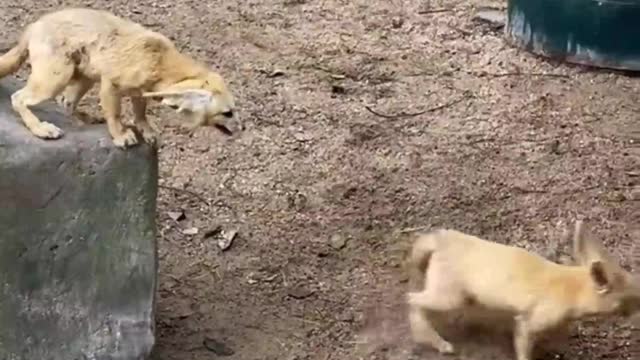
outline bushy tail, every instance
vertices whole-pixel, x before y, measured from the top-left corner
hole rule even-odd
[[[20,67],[25,61],[28,55],[28,40],[25,32],[20,38],[17,44],[6,53],[0,56],[0,78],[2,78],[17,71]]]
[[[421,290],[424,285],[425,275],[432,254],[437,248],[437,232],[434,232],[426,234],[415,234],[411,253],[408,260],[409,282],[412,289]]]

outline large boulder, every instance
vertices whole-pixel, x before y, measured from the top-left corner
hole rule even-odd
[[[156,151],[147,144],[124,150],[114,147],[104,124],[79,126],[69,119],[52,102],[36,107],[34,111],[40,118],[60,126],[66,134],[58,140],[40,140],[27,130],[11,107],[10,96],[21,84],[13,79],[5,79],[0,82],[0,359],[41,360],[125,360],[146,358],[154,344],[154,312],[157,275],[157,250],[155,217],[158,169]]]

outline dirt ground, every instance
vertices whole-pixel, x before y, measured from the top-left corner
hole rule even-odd
[[[42,13],[65,6],[85,6],[108,9],[169,35],[185,51],[217,68],[227,78],[237,98],[238,113],[248,129],[233,140],[210,128],[189,137],[173,126],[178,120],[171,111],[153,107],[148,113],[164,127],[158,216],[160,263],[157,345],[154,360],[227,359],[231,360],[376,359],[441,359],[434,351],[417,349],[409,341],[401,303],[406,280],[401,267],[407,243],[405,233],[413,228],[450,227],[501,242],[520,245],[554,258],[565,250],[564,232],[577,216],[591,221],[594,231],[611,250],[622,249],[621,242],[640,241],[640,188],[638,104],[640,84],[636,78],[543,60],[504,44],[501,33],[472,20],[475,6],[505,7],[504,2],[388,0],[209,0],[72,1],[26,0],[0,2],[2,48],[11,46],[19,29]],[[561,353],[549,353],[544,359],[629,359],[640,356],[640,333],[628,323],[582,324]],[[470,336],[454,341],[462,353],[452,359],[512,359],[509,345]],[[216,229],[238,232],[230,248],[220,251]],[[82,103],[81,108],[99,115],[94,91]],[[361,346],[363,333],[378,336],[373,349]]]

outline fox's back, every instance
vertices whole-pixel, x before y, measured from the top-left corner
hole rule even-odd
[[[46,14],[29,26],[26,31],[29,43],[29,52],[41,58],[55,55],[68,57],[74,64],[77,71],[92,79],[108,78],[115,84],[124,88],[136,88],[157,81],[158,71],[167,52],[176,51],[170,40],[163,35],[147,29],[136,23],[116,16],[106,11],[80,8],[70,8]]]
[[[483,298],[479,300],[488,305],[492,304],[504,306],[510,303],[522,305],[528,303],[527,299],[514,299],[510,297],[527,297],[540,291],[544,291],[547,272],[558,266],[541,256],[518,247],[509,246],[455,231],[447,231],[439,240],[444,251],[443,255],[452,271],[459,276],[459,280],[463,282],[465,287],[473,296]],[[511,291],[505,292],[506,288]]]
[[[75,45],[89,46],[96,43],[111,39],[114,40],[120,37],[125,37],[133,33],[148,32],[145,28],[140,25],[133,22],[116,16],[106,11],[81,8],[69,8],[47,14],[43,16],[29,27],[30,36],[48,40],[54,45],[58,45],[71,46]]]

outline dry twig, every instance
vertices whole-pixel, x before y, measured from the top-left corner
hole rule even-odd
[[[446,26],[451,29],[460,33],[465,36],[469,36],[473,35],[473,32],[469,31],[451,24],[447,23]]]
[[[164,189],[171,190],[173,191],[190,195],[194,197],[207,205],[210,205],[208,200],[206,199],[201,195],[193,191],[189,190],[166,185],[159,185],[159,187]]]
[[[518,186],[514,186],[510,189],[513,191],[516,191],[523,194],[540,193],[548,193],[548,191],[535,189],[529,189]]]
[[[518,72],[496,73],[490,73],[481,71],[479,72],[467,72],[467,74],[480,77],[485,76],[497,78],[500,77],[518,76],[535,77],[551,77],[571,79],[569,75],[564,74],[550,73],[532,73]]]
[[[414,227],[401,229],[399,232],[401,234],[412,233],[416,232],[423,231],[430,228],[430,226],[421,226],[417,227]]]
[[[450,12],[454,10],[453,8],[439,8],[437,9],[430,9],[418,11],[418,14],[423,15],[437,13]]]
[[[365,109],[371,113],[375,115],[380,117],[389,119],[406,118],[419,116],[428,113],[444,109],[450,107],[459,103],[472,96],[467,91],[463,96],[450,102],[437,106],[421,111],[413,113],[386,114],[378,112],[365,104]]]

